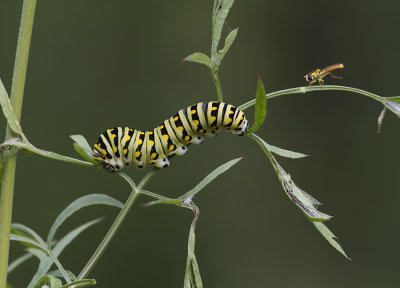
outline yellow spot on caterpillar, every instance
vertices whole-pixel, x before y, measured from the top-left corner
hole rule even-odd
[[[205,131],[206,130],[202,129],[198,132],[200,133],[204,133]]]
[[[164,139],[168,141],[169,137],[169,135],[165,134],[163,135]]]
[[[112,138],[114,139],[117,135],[116,134],[112,134]]]
[[[151,154],[151,158],[153,159],[157,157],[157,152],[156,154],[155,152]]]
[[[132,137],[128,135],[126,138],[126,141],[129,141],[131,138]]]
[[[118,147],[114,147],[113,150],[114,153],[116,153],[118,149],[116,148]]]
[[[239,119],[242,120],[243,120],[243,116]]]
[[[143,141],[142,139],[138,139],[138,145],[142,145]]]
[[[105,157],[107,154],[108,153],[104,150],[103,149],[102,153]]]
[[[232,120],[233,119],[229,118],[227,120],[228,123],[232,122]]]
[[[180,127],[177,127],[182,133],[184,129],[183,126],[178,126]]]
[[[231,110],[230,113],[231,114],[235,113]]]
[[[151,147],[154,146],[154,141],[150,140],[149,141]]]
[[[164,127],[164,125],[162,125],[158,128],[163,129]]]
[[[185,136],[184,140],[187,141],[191,140],[190,139],[190,136],[188,135],[186,136]]]
[[[173,151],[175,147],[174,145],[170,145],[169,147],[169,151]]]
[[[135,156],[137,158],[141,155],[140,151],[136,151]]]
[[[217,119],[216,118],[215,116],[211,116],[212,123],[213,122]]]
[[[151,131],[150,130],[149,135],[152,135],[153,133],[153,131]]]
[[[146,134],[144,132],[140,132],[141,135]]]
[[[175,118],[174,116],[174,121],[178,121],[179,117],[177,115]]]
[[[94,159],[97,159],[95,160],[103,161],[105,159],[101,157],[98,157]]]
[[[123,151],[123,155],[126,155],[128,153],[128,149],[124,149]]]
[[[192,110],[191,112],[192,114],[196,114],[197,111],[196,110]]]
[[[130,128],[129,131],[133,131],[134,130]]]
[[[212,107],[213,112],[214,111],[218,109],[218,107]]]
[[[199,125],[199,120],[194,120],[193,123],[194,121],[195,125]]]
[[[112,128],[114,129],[110,129],[110,132],[114,131],[116,129]]]

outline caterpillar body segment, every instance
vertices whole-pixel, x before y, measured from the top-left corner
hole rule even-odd
[[[216,101],[212,102],[203,102],[184,108],[152,130],[145,132],[127,127],[118,127],[107,130],[100,135],[94,147],[94,160],[99,161],[109,172],[114,172],[132,164],[138,168],[141,169],[147,165],[153,165],[159,168],[164,168],[169,166],[169,162],[168,157],[175,155],[182,155],[187,152],[189,144],[198,144],[202,143],[205,136],[210,137],[217,135],[220,130],[226,130],[238,135],[244,135],[248,128],[248,122],[243,112],[232,105],[221,102]]]

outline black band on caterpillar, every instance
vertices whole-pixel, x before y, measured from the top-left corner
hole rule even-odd
[[[132,164],[140,169],[150,164],[154,165],[159,168],[169,167],[169,162],[168,157],[174,155],[182,155],[186,153],[188,144],[199,144],[203,142],[203,137],[207,136],[211,137],[216,135],[220,129],[229,131],[234,134],[243,135],[248,128],[248,122],[243,112],[230,104],[226,104],[222,102],[215,101],[213,102],[202,102],[180,110],[170,118],[166,120],[159,126],[150,131],[144,132],[126,127],[118,127],[107,130],[101,134],[94,146],[94,160],[99,161],[109,172],[114,172]]]

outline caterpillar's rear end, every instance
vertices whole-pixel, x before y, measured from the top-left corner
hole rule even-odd
[[[201,102],[181,110],[169,119],[165,120],[162,124],[150,131],[144,132],[126,127],[120,127],[109,129],[102,133],[94,146],[94,159],[99,162],[109,171],[114,172],[132,164],[140,169],[150,164],[154,165],[159,168],[164,168],[169,166],[169,162],[168,157],[172,155],[182,155],[186,153],[188,144],[202,144],[204,136],[212,137],[218,134],[219,130],[226,130],[238,135],[244,135],[248,128],[248,122],[243,112],[232,105],[221,102],[213,101],[215,102]]]

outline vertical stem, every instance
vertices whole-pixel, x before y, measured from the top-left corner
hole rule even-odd
[[[218,73],[213,69],[211,70],[212,78],[213,78],[217,93],[218,101],[222,102],[223,100],[222,89],[220,80],[218,76]]]
[[[223,100],[222,90],[221,83],[219,79],[217,71],[219,70],[219,67],[216,67],[214,60],[214,56],[217,55],[218,46],[218,42],[214,42],[214,28],[218,11],[221,4],[222,0],[214,0],[212,18],[212,27],[211,48],[211,52],[210,56],[211,60],[211,72],[212,76],[216,89],[217,93],[218,101],[222,102]]]
[[[104,252],[120,227],[126,217],[127,214],[139,195],[140,195],[140,191],[149,181],[153,176],[159,169],[156,168],[149,172],[142,180],[136,188],[134,188],[132,192],[118,215],[111,227],[102,241],[94,253],[91,258],[80,273],[77,278],[77,280],[81,280],[87,277]]]
[[[16,57],[15,61],[10,100],[17,119],[20,120],[22,107],[23,97],[26,75],[31,37],[36,4],[36,0],[24,0],[23,5],[18,39]],[[3,177],[1,185],[0,206],[0,288],[6,288],[10,240],[10,230],[11,224],[15,176],[16,162],[16,153],[5,159],[3,167]],[[6,139],[15,136],[7,125]]]

